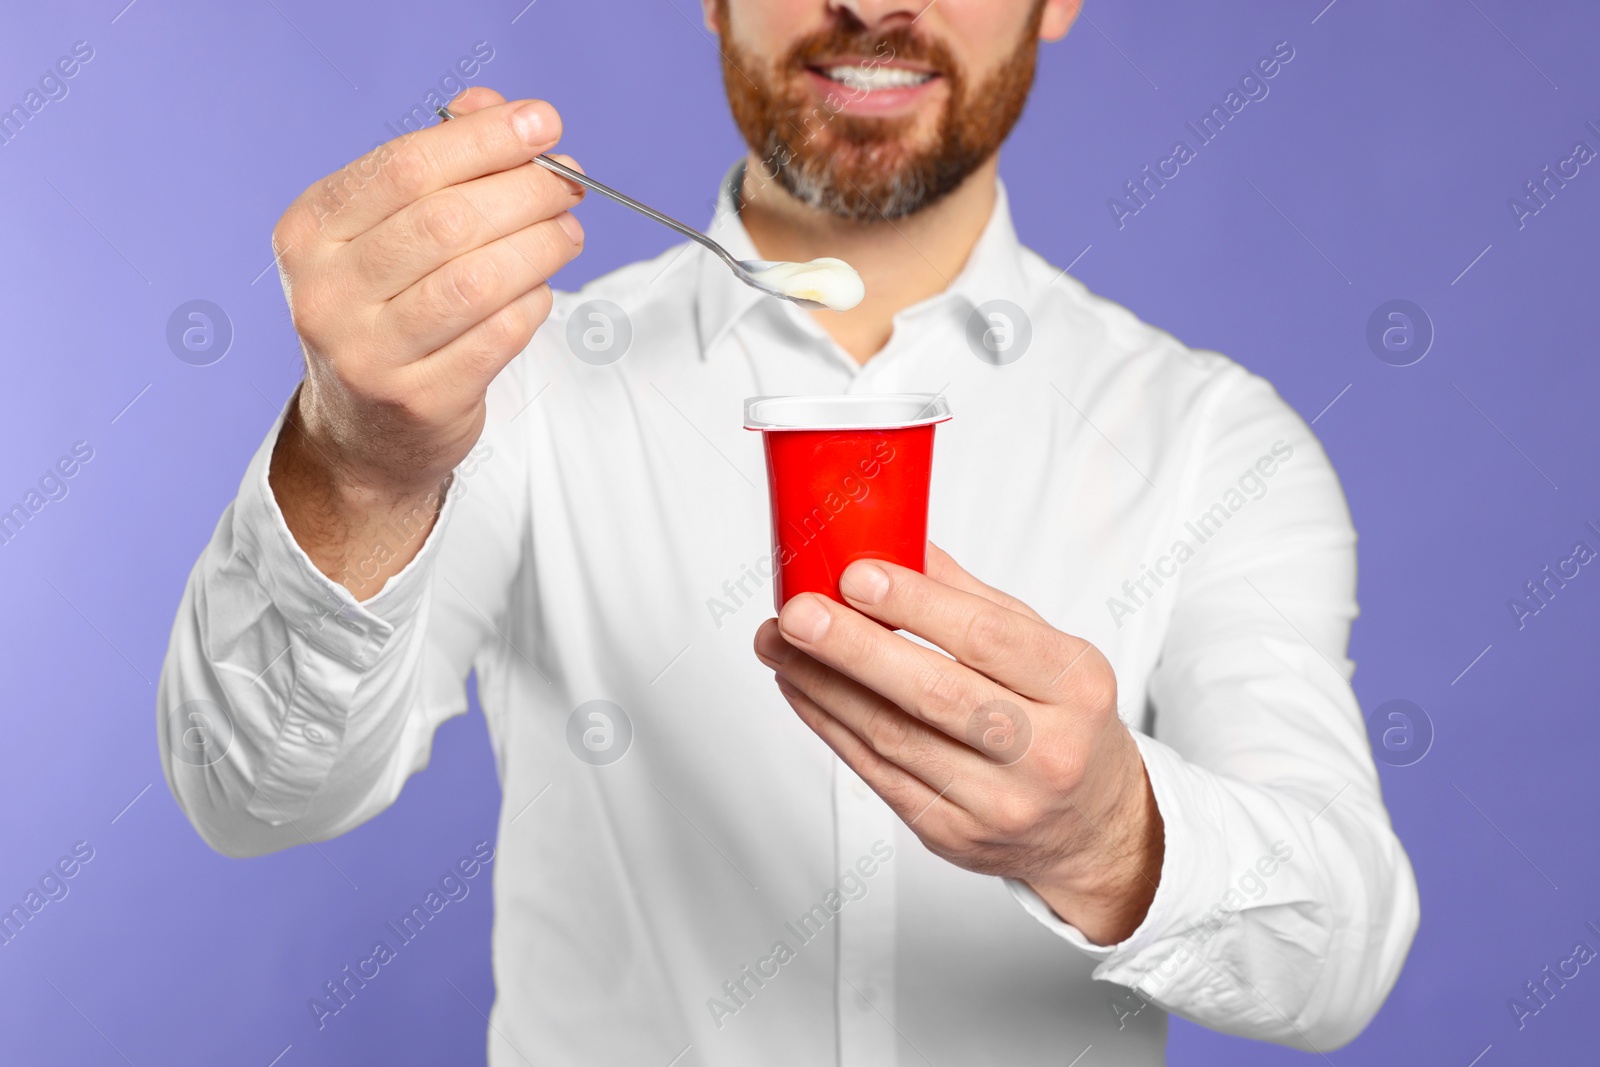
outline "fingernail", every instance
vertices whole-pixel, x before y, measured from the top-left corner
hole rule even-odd
[[[889,587],[889,579],[887,573],[879,567],[866,562],[856,562],[848,567],[841,577],[840,587],[845,596],[858,602],[874,605],[879,603],[886,597]]]
[[[780,628],[785,635],[805,643],[814,644],[820,641],[827,631],[830,621],[829,612],[811,595],[803,595],[792,599],[779,616]]]
[[[546,144],[546,107],[538,102],[530,102],[517,109],[512,116],[512,123],[519,136],[532,147]]]
[[[554,218],[557,223],[575,245],[582,245],[584,237],[584,231],[578,220],[569,212],[562,212]]]

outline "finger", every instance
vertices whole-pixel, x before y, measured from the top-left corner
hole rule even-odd
[[[775,647],[783,639],[769,622],[757,636],[757,652],[781,681],[789,684],[858,736],[874,753],[935,788],[948,791],[947,797],[958,806],[969,809],[1001,786],[996,763],[962,742],[920,721],[881,696],[796,649],[785,655]],[[767,658],[777,651],[779,659]]]
[[[362,295],[375,301],[392,298],[429,273],[454,258],[568,210],[582,200],[583,188],[537,166],[525,164],[443,189],[405,207],[340,248],[339,254],[353,264],[350,274],[365,281]]]
[[[965,743],[969,725],[979,709],[999,701],[1025,703],[1024,699],[987,677],[939,652],[920,646],[854,610],[817,594],[803,593],[788,601],[778,619],[780,633],[790,645],[878,694],[901,709],[947,735]]]
[[[553,149],[562,132],[560,117],[552,106],[545,101],[519,100],[480,108],[453,121],[415,131],[386,143],[334,176],[306,190],[294,205],[298,228],[315,227],[324,240],[347,241],[430,193],[479,177],[525,164],[534,156]]]
[[[926,572],[928,576],[945,584],[982,597],[1009,609],[1032,617],[1040,621],[1045,621],[1033,609],[1020,600],[979,580],[964,569],[947,553],[929,540],[926,555]]]
[[[779,688],[800,719],[828,745],[831,750],[874,790],[901,819],[914,829],[921,822],[925,832],[937,826],[955,806],[945,794],[945,788],[936,788],[878,754],[855,733],[799,690],[780,679]]]
[[[469,114],[487,107],[505,102],[505,97],[496,91],[485,86],[470,86],[450,102],[448,107],[451,112],[458,116]]]
[[[518,297],[475,325],[445,347],[410,367],[421,393],[435,398],[435,406],[442,418],[455,418],[483,401],[488,385],[506,364],[527,347],[537,329],[547,318],[553,298],[549,285],[542,285]]]
[[[1025,615],[982,596],[955,588],[908,568],[877,560],[862,560],[851,564],[841,576],[840,589],[849,605],[897,629],[904,629],[931,642],[969,667],[1017,693],[1048,704],[1064,696],[1056,686],[1064,668],[1083,656],[1088,642],[1055,629],[1030,615]]]
[[[449,261],[379,308],[379,330],[390,342],[384,346],[389,359],[403,363],[441,348],[519,296],[542,285],[581,250],[582,229],[570,214],[565,214],[535,224]]]

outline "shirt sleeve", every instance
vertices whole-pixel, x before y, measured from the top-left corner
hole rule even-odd
[[[1228,512],[1191,530],[1192,557],[1178,562],[1177,598],[1150,685],[1154,729],[1134,734],[1165,825],[1165,855],[1154,901],[1143,923],[1119,945],[1094,946],[1023,883],[1007,880],[1011,891],[1032,915],[1099,962],[1093,976],[1133,988],[1149,1001],[1212,1029],[1317,1051],[1341,1046],[1361,1032],[1395,983],[1419,921],[1414,875],[1385,810],[1346,655],[1355,602],[1355,535],[1336,475],[1310,430],[1263,380],[1239,370],[1208,406],[1182,515],[1199,517],[1215,503]]]
[[[527,504],[524,451],[512,446],[513,414],[524,408],[518,358],[491,386],[487,422],[479,441],[452,475],[437,519],[413,560],[379,589],[361,589],[362,571],[427,530],[428,513],[393,523],[351,570],[361,597],[320,573],[291,535],[268,482],[269,462],[284,419],[281,413],[246,470],[243,482],[191,573],[171,634],[158,692],[158,737],[165,776],[180,806],[208,844],[228,856],[248,856],[337,836],[391,805],[409,775],[427,766],[434,728],[467,708],[465,684],[475,653],[494,637],[512,575],[518,565]]]

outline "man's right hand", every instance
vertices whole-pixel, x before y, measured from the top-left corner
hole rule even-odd
[[[404,135],[310,187],[285,211],[272,236],[290,312],[304,352],[307,372],[274,451],[269,481],[291,531],[319,569],[365,600],[414,557],[436,516],[445,480],[476,442],[484,424],[486,390],[497,373],[525,347],[551,308],[548,278],[582,249],[583,231],[568,210],[582,198],[583,189],[527,161],[553,147],[561,134],[561,119],[547,102],[510,101],[482,87],[469,89],[450,105],[460,119]],[[416,534],[404,545],[392,544],[396,527]]]

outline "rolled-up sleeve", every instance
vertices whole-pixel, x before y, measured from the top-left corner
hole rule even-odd
[[[1261,379],[1239,372],[1214,396],[1197,432],[1196,458],[1180,514],[1193,516],[1220,502],[1230,516],[1202,542],[1192,532],[1193,556],[1180,563],[1179,589],[1148,692],[1155,716],[1150,733],[1134,732],[1165,826],[1165,855],[1155,898],[1142,924],[1123,943],[1095,947],[1020,881],[1007,884],[1028,912],[1098,961],[1095,977],[1133,988],[1154,1004],[1220,1031],[1321,1051],[1344,1044],[1364,1029],[1397,978],[1418,923],[1419,907],[1413,873],[1384,808],[1346,653],[1355,604],[1355,535],[1336,475],[1310,430]]]

